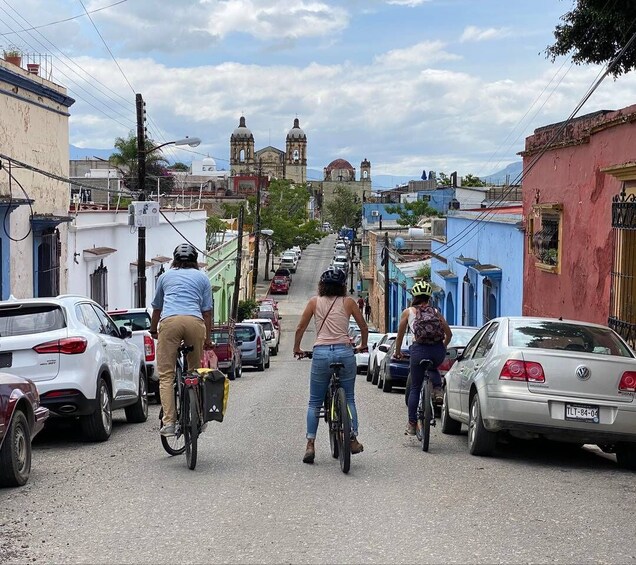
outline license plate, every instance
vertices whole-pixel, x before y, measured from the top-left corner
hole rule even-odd
[[[599,417],[600,409],[598,406],[577,404],[565,404],[565,420],[586,422],[593,423],[599,423]]]
[[[12,352],[8,352],[6,353],[1,353],[0,356],[0,368],[10,368],[12,365]]]

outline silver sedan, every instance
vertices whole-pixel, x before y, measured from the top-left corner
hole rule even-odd
[[[489,455],[494,451],[498,432],[509,432],[513,437],[546,439],[582,444],[596,444],[606,452],[615,452],[620,466],[636,470],[636,358],[626,343],[612,330],[604,326],[574,321],[523,317],[505,317],[492,320],[481,328],[470,341],[446,376],[446,386],[442,412],[442,432],[448,434],[459,434],[462,422],[468,425],[468,443],[470,454]]]

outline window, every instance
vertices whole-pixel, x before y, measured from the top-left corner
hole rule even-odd
[[[105,308],[108,308],[108,289],[107,280],[108,270],[104,265],[102,260],[99,265],[90,276],[90,298]]]
[[[562,204],[539,204],[534,206],[528,221],[528,248],[535,258],[537,267],[543,270],[556,273],[560,272],[560,267],[562,248]]]
[[[498,315],[498,293],[499,289],[496,283],[488,277],[485,277],[483,283],[483,322],[484,324],[497,317]]]
[[[37,240],[37,260],[35,276],[37,284],[37,291],[36,295],[39,297],[48,297],[60,295],[60,256],[61,246],[58,229],[50,228],[41,233]]]
[[[118,337],[120,334],[117,327],[114,323],[102,309],[89,304],[93,308],[97,315],[99,319],[101,327],[101,333]]]
[[[23,304],[15,307],[11,306],[4,308],[0,311],[0,336],[5,337],[27,335],[54,331],[65,327],[66,326],[63,312],[59,306],[53,305],[31,305]]]
[[[462,357],[467,359],[471,357],[475,350],[479,342],[483,336],[487,328],[483,327],[476,333],[466,346]]]
[[[498,323],[492,323],[488,328],[485,333],[483,337],[476,348],[475,353],[473,358],[481,358],[486,356],[492,348],[494,344],[496,335],[499,325]]]
[[[87,303],[83,303],[76,306],[76,312],[79,319],[84,325],[92,331],[97,333],[101,333],[101,324],[99,319],[96,313],[91,306]]]

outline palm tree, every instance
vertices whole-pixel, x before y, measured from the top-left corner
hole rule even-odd
[[[124,180],[124,186],[130,190],[137,190],[137,138],[131,131],[127,138],[118,137],[115,141],[114,146],[117,151],[109,157],[109,161],[118,171]],[[146,139],[146,191],[153,190],[156,186],[156,177],[162,177],[173,179],[166,167],[168,162],[159,150],[151,151],[156,144],[150,139]],[[172,185],[171,181],[168,183],[162,183],[162,192],[170,192],[166,184]]]

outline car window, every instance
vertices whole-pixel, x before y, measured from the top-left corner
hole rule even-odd
[[[240,341],[245,341],[247,342],[255,340],[256,334],[254,328],[249,326],[243,326],[241,327],[235,327],[235,333],[236,339]]]
[[[474,359],[479,358],[485,357],[494,345],[495,339],[496,334],[499,327],[499,323],[495,322],[490,325],[487,329],[482,338],[479,342],[477,346],[473,357]]]
[[[487,326],[484,326],[478,331],[468,343],[466,347],[462,356],[465,359],[471,358],[479,342],[487,329]]]
[[[119,337],[120,335],[118,328],[105,312],[100,307],[93,304],[89,304],[95,311],[100,321],[101,327],[101,333],[114,336]]]
[[[476,333],[477,329],[460,328],[455,327],[451,328],[453,334],[450,342],[448,347],[464,347]]]
[[[102,328],[100,320],[97,314],[93,309],[88,303],[83,303],[76,305],[76,312],[78,312],[78,318],[86,327],[92,331],[97,333],[101,333]]]
[[[151,321],[150,316],[147,312],[138,312],[132,313],[124,312],[122,313],[111,313],[110,316],[118,328],[125,326],[129,326],[132,331],[149,330]]]
[[[228,331],[220,330],[214,330],[214,328],[211,332],[211,341],[218,343],[228,343],[230,338]]]
[[[33,334],[52,331],[66,327],[64,315],[61,308],[57,305],[51,304],[41,305],[18,304],[20,305],[3,307],[0,311],[0,337],[16,336]]]

